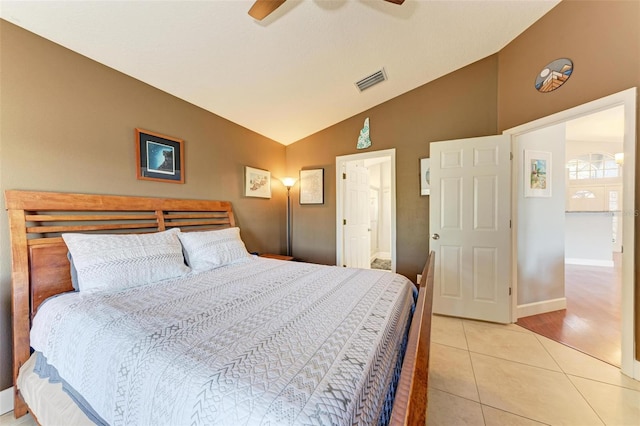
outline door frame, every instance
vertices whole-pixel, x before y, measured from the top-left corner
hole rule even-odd
[[[635,209],[635,169],[636,147],[636,98],[637,87],[628,89],[506,130],[502,134],[510,134],[512,150],[515,149],[515,138],[520,135],[618,106],[624,106],[625,126],[625,133],[623,142],[625,163],[623,170],[623,235],[621,309],[621,372],[640,381],[640,362],[635,360],[635,337],[634,333],[635,313],[634,309],[635,293],[634,265],[635,239],[635,217],[638,213]],[[514,221],[512,237],[512,277],[513,293],[517,295],[517,228],[517,203],[512,203],[512,217]],[[521,171],[521,164],[512,164],[512,195],[514,200],[521,188],[518,188],[516,179]],[[512,305],[512,321],[517,322],[517,297],[513,297]]]
[[[396,272],[396,170],[396,150],[394,148],[385,150],[373,151],[341,156],[336,156],[336,265],[344,265],[343,252],[344,243],[343,220],[344,198],[344,188],[342,176],[343,170],[347,162],[363,160],[386,157],[390,159],[390,193],[391,213],[390,217],[391,235],[391,271]]]

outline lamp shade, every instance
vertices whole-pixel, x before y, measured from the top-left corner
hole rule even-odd
[[[297,179],[292,177],[284,177],[279,179],[281,180],[281,181],[285,187],[290,188],[294,185],[295,185]]]

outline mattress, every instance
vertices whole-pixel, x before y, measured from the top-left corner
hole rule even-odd
[[[397,366],[413,305],[413,284],[404,277],[384,271],[354,269],[251,257],[246,261],[181,278],[118,291],[62,294],[49,300],[38,310],[31,332],[31,343],[104,422],[113,425],[136,424],[172,425],[309,424],[376,424],[383,410],[385,399]]]
[[[61,383],[51,383],[47,380],[43,380],[34,370],[36,359],[36,355],[32,354],[28,361],[21,366],[18,377],[17,386],[23,398],[27,404],[30,410],[37,418],[39,424],[44,426],[53,425],[93,426],[96,423],[90,420],[63,389]]]

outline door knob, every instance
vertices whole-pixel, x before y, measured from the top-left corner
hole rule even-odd
[[[438,240],[440,238],[439,234],[435,233],[431,235],[431,238],[435,240]]]

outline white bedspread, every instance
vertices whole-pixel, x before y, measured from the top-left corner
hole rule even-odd
[[[322,424],[375,424],[392,375],[396,357],[412,304],[412,283],[400,275],[374,270],[360,270],[257,258],[245,262],[186,277],[122,291],[102,293],[68,293],[47,301],[39,310],[31,331],[31,343],[34,349],[43,353],[64,379],[90,403],[93,409],[109,424],[161,425]]]

